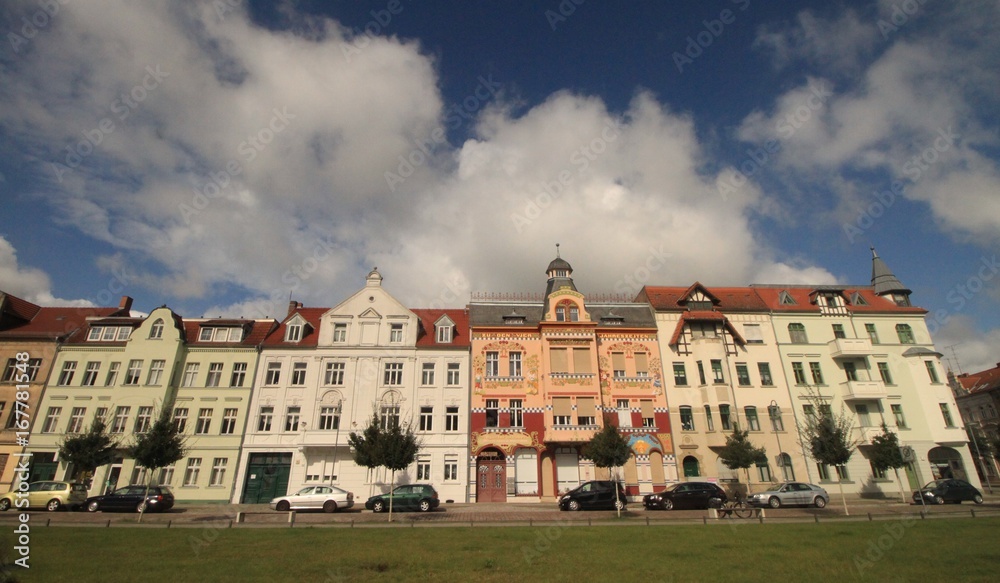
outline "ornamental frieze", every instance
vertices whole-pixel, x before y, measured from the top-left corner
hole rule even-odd
[[[514,449],[520,447],[529,447],[540,451],[545,447],[539,442],[538,431],[532,431],[530,434],[523,432],[473,432],[471,435],[471,451],[476,452],[485,447],[495,447],[501,450],[508,456],[512,455]]]

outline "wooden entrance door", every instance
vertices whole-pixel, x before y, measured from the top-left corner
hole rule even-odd
[[[479,459],[477,473],[478,484],[477,489],[477,502],[506,502],[506,461],[501,459]]]

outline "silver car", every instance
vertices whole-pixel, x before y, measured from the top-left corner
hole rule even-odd
[[[805,506],[812,505],[818,508],[824,508],[829,501],[829,495],[826,490],[817,485],[797,482],[785,482],[770,490],[753,494],[747,499],[752,506],[778,508],[784,506],[798,505]]]
[[[309,486],[301,489],[295,494],[275,498],[270,501],[269,505],[271,509],[279,511],[298,510],[321,510],[330,513],[343,509],[348,509],[354,506],[354,493],[332,486]]]

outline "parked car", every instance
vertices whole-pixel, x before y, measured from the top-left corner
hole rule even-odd
[[[50,511],[56,511],[64,507],[74,509],[81,507],[87,499],[87,489],[85,484],[60,481],[39,481],[28,484],[27,493],[27,508],[44,508]],[[13,507],[23,510],[24,497],[20,497],[17,489],[3,495],[0,499],[0,511],[5,511]]]
[[[912,497],[915,503],[920,503],[921,495],[927,503],[943,504],[949,502],[958,504],[967,499],[977,504],[983,504],[983,498],[981,492],[969,483],[959,479],[941,479],[930,482],[919,491],[914,491]]]
[[[558,503],[560,510],[567,510],[576,511],[586,509],[625,509],[627,502],[626,494],[621,484],[610,480],[598,480],[585,482],[560,497]],[[615,488],[616,484],[618,492],[616,497]]]
[[[169,487],[162,485],[149,487],[147,496],[146,485],[130,485],[122,487],[107,495],[91,497],[86,500],[85,506],[88,512],[121,510],[126,511],[162,512],[174,507],[174,496]]]
[[[785,482],[769,490],[752,494],[748,499],[748,503],[753,506],[760,507],[768,506],[772,508],[778,508],[782,506],[800,505],[805,506],[812,505],[823,509],[829,501],[829,495],[826,490],[817,485],[797,482]]]
[[[438,507],[440,503],[437,492],[433,486],[425,484],[411,484],[396,487],[391,493],[393,510],[418,510],[422,512],[428,512]],[[371,496],[365,503],[365,508],[377,512],[384,512],[389,510],[390,504],[390,493]]]
[[[332,486],[310,486],[300,489],[297,493],[272,499],[269,504],[270,508],[277,511],[300,510],[322,510],[328,513],[336,512],[341,509],[348,509],[354,506],[354,493]]]
[[[686,482],[672,485],[663,491],[643,496],[643,506],[648,510],[657,509],[669,510],[676,509],[706,509],[714,505],[727,501],[728,497],[725,491],[716,484],[708,482]]]

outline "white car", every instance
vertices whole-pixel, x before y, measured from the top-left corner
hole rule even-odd
[[[753,494],[748,499],[749,504],[756,507],[768,506],[772,508],[778,508],[783,506],[798,505],[807,506],[811,505],[823,509],[829,501],[829,495],[826,490],[817,485],[797,482],[785,482],[770,490]]]
[[[270,508],[278,511],[301,510],[321,510],[330,513],[343,509],[348,509],[354,506],[354,494],[333,486],[309,486],[299,490],[296,494],[273,498],[269,504]]]

